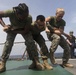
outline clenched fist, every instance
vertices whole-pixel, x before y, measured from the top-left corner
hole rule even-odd
[[[4,27],[3,30],[4,31],[6,32],[9,31],[10,27],[10,25],[8,25]]]

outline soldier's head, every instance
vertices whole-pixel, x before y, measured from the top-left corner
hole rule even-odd
[[[73,35],[73,31],[70,31],[69,34],[71,37]]]
[[[43,28],[45,25],[45,17],[42,15],[38,15],[36,18],[36,22],[38,26],[38,27]]]
[[[27,18],[29,14],[29,10],[27,5],[24,3],[20,3],[18,6],[14,7],[13,8],[15,13],[18,18],[22,20],[23,19]]]
[[[36,21],[39,25],[43,25],[45,22],[45,17],[43,15],[39,15],[36,17]]]
[[[65,13],[64,9],[62,8],[57,8],[56,13],[56,17],[57,21],[60,21],[63,17]]]

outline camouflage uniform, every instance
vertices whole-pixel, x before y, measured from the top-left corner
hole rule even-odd
[[[37,42],[40,47],[40,51],[41,50],[43,55],[48,56],[48,49],[45,43],[45,39],[43,37],[40,33],[45,30],[45,26],[41,29],[40,30],[37,26],[37,23],[36,22],[32,23],[32,24],[31,28],[32,26],[31,30],[33,37],[33,39]]]
[[[45,25],[41,27],[43,28],[38,28],[39,25],[37,25],[37,22],[33,22],[35,23],[32,23],[31,27],[31,31],[33,36],[33,38],[38,45],[39,45],[40,49],[40,52],[39,50],[41,57],[42,55],[43,64],[46,70],[47,69],[53,69],[53,67],[48,64],[48,59],[47,61],[48,57],[47,59],[48,55],[48,52],[49,54],[48,49],[45,43],[45,39],[43,37],[40,33],[45,30]]]
[[[52,16],[50,21],[49,21],[49,24],[47,24],[48,29],[50,29],[50,33],[47,33],[47,36],[49,40],[51,41],[51,46],[50,46],[50,53],[53,53],[54,54],[55,51],[55,52],[59,44],[64,49],[64,53],[63,53],[63,63],[66,64],[68,61],[69,60],[69,52],[70,52],[70,48],[64,37],[62,35],[60,36],[56,34],[51,31],[51,27],[56,27],[57,28],[61,27],[61,26],[64,27],[65,26],[65,21],[62,19],[59,22],[56,21],[56,18]],[[54,56],[54,55],[53,56]],[[54,57],[53,57],[54,58]],[[51,60],[52,61],[52,60]]]
[[[33,58],[38,56],[38,54],[36,50],[35,42],[34,42],[30,31],[28,30],[30,30],[30,26],[32,21],[32,18],[29,14],[28,18],[21,21],[19,21],[15,14],[13,10],[8,10],[4,12],[5,13],[0,15],[2,18],[5,17],[9,17],[9,19],[11,23],[11,27],[14,29],[25,28],[25,33],[23,33],[21,34],[26,41],[25,40],[25,45],[29,48],[27,52],[28,52],[30,59],[34,60],[33,59]],[[5,44],[3,51],[2,58],[4,61],[8,61],[7,60],[10,54],[14,41],[17,34],[17,33],[12,32],[14,31],[9,31],[8,33],[7,31],[7,36]]]
[[[71,38],[67,38],[67,39],[71,44],[71,45],[68,43],[71,49],[70,54],[71,54],[71,58],[75,58],[75,52],[74,54],[75,48],[75,39],[76,39],[74,35],[73,36],[73,31],[70,31],[69,34]]]

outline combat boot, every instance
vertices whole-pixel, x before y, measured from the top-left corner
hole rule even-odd
[[[48,61],[46,56],[42,56],[43,64],[46,70],[47,69],[49,70],[52,69],[54,68],[48,64]]]
[[[32,61],[32,63],[29,67],[29,69],[35,69],[36,68],[36,64],[35,61]]]
[[[64,64],[63,62],[63,65],[62,63],[63,67],[73,68],[75,66],[69,63]]]
[[[6,71],[6,62],[2,61],[0,63],[0,73]]]
[[[37,69],[40,70],[44,70],[45,69],[43,65],[39,62],[38,58],[35,57],[34,59],[36,66]]]

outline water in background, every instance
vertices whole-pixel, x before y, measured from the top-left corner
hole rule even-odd
[[[15,43],[13,47],[9,58],[22,58],[23,54],[26,49],[26,47],[24,43],[25,42],[20,42],[22,43]],[[55,57],[58,58],[62,58],[63,56],[63,50],[59,45],[55,53]],[[3,44],[1,45],[0,46],[0,57],[2,55],[4,44]],[[48,48],[48,51],[51,44],[51,42],[47,41],[46,44]],[[25,59],[26,56],[26,52],[24,57]],[[38,44],[37,47],[39,48]],[[40,58],[40,53],[39,56]],[[75,52],[75,54],[76,54],[76,53]]]

